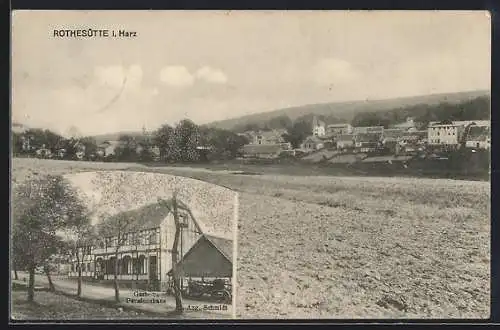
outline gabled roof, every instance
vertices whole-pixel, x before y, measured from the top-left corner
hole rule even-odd
[[[396,138],[403,135],[403,131],[400,129],[387,129],[383,131],[383,138]]]
[[[342,124],[330,124],[326,127],[329,128],[345,128],[351,126],[349,123],[344,123]]]
[[[233,245],[233,240],[226,239],[219,237],[208,235],[202,235],[187,252],[177,264],[181,271],[186,276],[203,276],[210,272],[212,276],[231,276],[232,272],[233,254],[232,255]],[[213,260],[207,260],[207,244],[210,246],[222,256],[225,267],[220,268],[213,264]],[[167,273],[170,277],[173,271],[171,270]]]
[[[323,140],[316,136],[311,136],[307,137],[304,141],[304,143],[323,143]]]
[[[381,134],[377,133],[359,133],[355,135],[355,138],[356,142],[377,142],[380,140]]]
[[[467,141],[484,141],[488,138],[490,134],[490,130],[489,127],[485,126],[472,126],[469,131],[467,135]]]
[[[230,240],[225,238],[204,234],[205,238],[211,242],[231,263],[233,259],[233,240]]]
[[[141,230],[150,229],[154,228],[159,227],[163,220],[167,217],[170,212],[169,208],[163,206],[159,203],[153,203],[136,209],[123,212],[114,215],[107,220],[106,221],[112,220],[120,218],[127,221],[130,220],[134,222],[132,226],[134,229]]]
[[[355,135],[353,134],[342,134],[344,135],[340,135],[337,139],[337,141],[351,141],[353,140]]]

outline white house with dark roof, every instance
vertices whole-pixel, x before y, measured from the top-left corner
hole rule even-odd
[[[490,149],[491,145],[490,128],[489,126],[480,126],[472,125],[469,129],[467,133],[466,140],[466,148],[485,149]]]

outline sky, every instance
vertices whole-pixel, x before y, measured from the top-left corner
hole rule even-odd
[[[490,90],[490,17],[487,12],[393,11],[369,12],[323,11],[14,11],[12,21],[12,120],[33,127],[48,128],[65,135],[75,132],[88,135],[156,128],[163,124],[173,125],[186,117],[199,124],[292,106],[315,103],[378,99],[483,89]],[[54,29],[90,29],[124,30],[137,33],[135,37],[108,37],[78,38],[54,36]]]

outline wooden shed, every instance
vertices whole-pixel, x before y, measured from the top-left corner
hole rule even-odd
[[[224,277],[232,277],[232,273],[233,241],[228,239],[204,234],[198,240],[184,256],[178,265],[179,269],[179,274],[184,277],[215,277],[219,278]],[[168,274],[171,275],[171,270]]]

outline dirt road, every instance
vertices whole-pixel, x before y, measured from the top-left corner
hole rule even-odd
[[[148,296],[138,296],[136,291],[129,289],[120,289],[121,306],[148,312],[161,313],[167,313],[172,312],[175,308],[175,301],[174,297],[164,295],[159,292],[157,296],[152,293]],[[228,309],[222,310],[213,310],[216,308],[224,308],[223,305],[214,302],[207,302],[187,299],[183,299],[183,305],[185,312],[194,318],[209,318],[216,319],[232,317],[232,305],[224,305]],[[82,298],[91,300],[114,301],[114,289],[100,285],[87,283],[82,283]],[[76,294],[77,286],[76,281],[54,276],[53,281],[56,290],[68,294]],[[35,285],[48,287],[48,281],[45,275],[37,275],[35,277]],[[28,273],[19,272],[19,279],[22,280],[24,276],[27,282],[28,278]],[[140,303],[135,302],[141,298],[148,302]],[[211,307],[210,311],[204,310]]]

